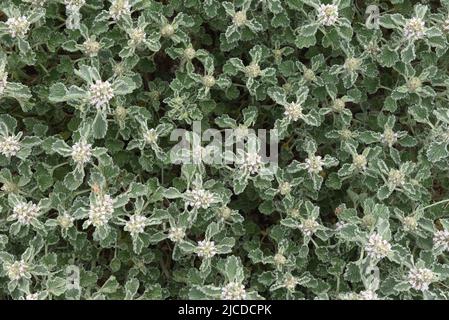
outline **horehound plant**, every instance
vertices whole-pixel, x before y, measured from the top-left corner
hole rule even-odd
[[[99,0],[2,0],[0,8],[0,299],[361,299],[449,299],[449,62],[449,1],[383,0],[369,2],[346,0],[191,0],[187,1]],[[262,140],[262,128],[270,135]],[[272,147],[277,156],[267,156]]]

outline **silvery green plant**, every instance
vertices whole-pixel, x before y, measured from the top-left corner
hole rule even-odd
[[[449,0],[409,1],[298,0],[172,1],[115,0],[2,0],[0,4],[0,278],[0,299],[31,300],[56,299],[207,299],[230,300],[259,299],[293,299],[370,300],[449,299],[449,180],[449,76],[448,72]],[[276,157],[268,157],[274,145]]]

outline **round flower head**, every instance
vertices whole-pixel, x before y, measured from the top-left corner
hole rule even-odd
[[[411,269],[408,274],[408,281],[410,285],[411,285],[413,289],[421,291],[427,291],[429,287],[430,284],[435,281],[436,277],[436,276],[430,269],[424,268],[418,268],[414,267],[416,268]]]
[[[112,85],[107,81],[96,80],[96,82],[90,85],[89,91],[90,95],[90,103],[96,107],[96,108],[100,108],[109,103],[109,102],[114,96]]]
[[[449,231],[445,230],[439,230],[434,233],[433,242],[436,247],[440,247],[445,251],[449,251]]]
[[[29,30],[30,24],[26,16],[20,16],[18,17],[13,17],[9,18],[6,22],[8,29],[9,34],[14,38],[24,38]]]
[[[174,26],[170,24],[167,24],[163,26],[160,31],[161,36],[165,38],[169,38],[173,36],[175,34],[175,30]]]
[[[361,291],[358,296],[359,300],[379,300],[379,298],[377,294],[372,290],[363,290],[365,291]]]
[[[215,78],[211,75],[206,75],[202,78],[202,82],[203,84],[206,88],[210,88],[214,86],[216,82]]]
[[[188,60],[191,60],[195,58],[196,54],[196,53],[195,49],[191,47],[187,47],[184,51],[183,54],[184,58]]]
[[[318,22],[322,25],[327,26],[331,26],[335,24],[338,20],[339,15],[338,14],[338,8],[336,5],[332,4],[320,4],[319,8],[318,9],[317,16]]]
[[[403,34],[406,39],[414,41],[423,38],[425,34],[425,24],[423,20],[419,18],[415,17],[410,19],[409,19],[406,23],[403,30]]]
[[[111,5],[109,9],[109,13],[113,20],[117,21],[118,20],[123,16],[125,15],[129,15],[130,13],[131,7],[128,0],[114,0]]]
[[[303,76],[305,80],[309,82],[314,81],[317,79],[315,73],[312,69],[306,68],[305,68],[303,72]]]
[[[284,280],[283,282],[283,286],[288,290],[290,291],[294,291],[298,283],[298,279],[295,277],[291,275],[287,275]]]
[[[90,57],[96,57],[101,48],[101,44],[99,42],[92,38],[89,38],[83,43],[84,53]]]
[[[40,212],[38,211],[40,210],[39,206],[31,202],[21,202],[14,206],[12,218],[18,221],[20,224],[25,225],[29,225],[32,221],[33,219],[38,217]]]
[[[25,296],[25,300],[39,300],[39,293],[30,293]]]
[[[207,209],[214,201],[214,194],[207,190],[201,189],[193,189],[195,190],[190,190],[185,193],[188,198],[187,204],[195,209],[201,209],[199,208]]]
[[[359,156],[358,154],[353,157],[353,163],[355,167],[359,170],[366,170],[367,163],[367,159],[364,155],[360,154]]]
[[[29,265],[22,260],[20,261],[16,261],[10,265],[6,266],[6,273],[10,280],[14,280],[18,281],[19,280],[25,276],[29,269]]]
[[[73,217],[66,213],[62,214],[57,217],[57,221],[62,229],[67,229],[73,226],[73,223],[75,219]]]
[[[15,135],[17,136],[0,136],[0,154],[1,154],[8,158],[12,157],[17,155],[21,148],[20,141],[20,135]]]
[[[71,156],[75,163],[82,165],[90,161],[92,154],[92,145],[87,143],[83,141],[78,142],[72,146]]]
[[[144,216],[137,214],[130,216],[129,220],[126,224],[124,228],[124,230],[130,232],[132,236],[135,236],[141,233],[143,233],[148,221],[148,219]]]
[[[395,169],[391,169],[388,175],[388,182],[392,185],[396,187],[400,187],[400,186],[404,185],[405,181],[405,175],[402,171]]]
[[[285,181],[285,182],[280,183],[279,187],[278,188],[280,194],[282,195],[286,195],[290,193],[292,189],[292,187],[290,183]]]
[[[146,37],[146,34],[143,28],[136,28],[132,30],[131,30],[130,34],[129,34],[131,42],[133,46],[137,46],[144,42]]]
[[[406,216],[408,217],[404,217],[403,222],[402,220],[404,230],[407,231],[413,231],[417,230],[418,226],[418,224],[417,219],[413,216]]]
[[[398,134],[394,132],[393,131],[392,129],[388,128],[386,128],[384,132],[381,136],[381,139],[382,143],[390,147],[394,145],[397,141],[398,137]]]
[[[105,226],[112,217],[114,211],[113,202],[112,198],[108,195],[105,195],[97,199],[96,203],[91,204],[88,214],[89,218],[88,219],[88,225],[92,224],[95,227]]]
[[[374,259],[381,259],[387,256],[391,251],[391,245],[385,240],[377,233],[373,233],[369,238],[368,241],[365,246],[365,252],[366,250],[368,256]]]
[[[296,121],[300,119],[303,115],[302,113],[303,109],[301,105],[299,103],[291,102],[293,103],[289,103],[285,106],[284,115],[289,121]]]
[[[184,229],[180,227],[171,227],[168,234],[168,238],[173,242],[179,242],[184,239],[184,238],[186,234]]]
[[[203,241],[199,241],[197,247],[197,255],[202,258],[211,258],[217,254],[217,252],[214,241],[210,241],[204,240]]]
[[[345,60],[344,67],[347,71],[351,72],[355,72],[360,69],[362,62],[360,59],[351,57],[352,58],[348,58]]]
[[[245,72],[247,76],[247,77],[252,78],[256,78],[260,76],[261,74],[261,70],[259,65],[255,63],[251,63],[251,64],[245,67]]]
[[[244,285],[241,284],[236,282],[231,282],[222,288],[222,291],[221,296],[222,300],[242,300],[246,299],[246,293]]]
[[[247,22],[247,18],[246,13],[245,11],[239,11],[235,13],[232,20],[233,20],[233,24],[238,27],[244,26]]]
[[[306,159],[305,158],[306,169],[307,169],[309,173],[313,174],[314,173],[318,173],[322,171],[323,169],[324,161],[323,161],[321,156],[315,156],[313,155]]]
[[[145,131],[143,135],[146,143],[151,144],[156,143],[158,138],[158,134],[156,130],[152,128]]]
[[[241,163],[241,168],[242,170],[251,174],[257,174],[260,170],[263,164],[261,156],[256,152],[250,152],[246,154],[242,164]]]
[[[66,10],[73,13],[78,12],[81,8],[81,7],[85,5],[86,1],[84,0],[64,0],[64,3],[66,7]]]
[[[282,266],[287,262],[287,258],[282,254],[280,253],[276,253],[273,258],[276,265],[278,266]]]
[[[305,235],[310,237],[311,236],[317,231],[320,225],[319,224],[316,220],[312,219],[305,219],[299,226],[299,228],[304,234]]]

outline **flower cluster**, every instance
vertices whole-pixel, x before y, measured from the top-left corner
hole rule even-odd
[[[185,195],[187,198],[187,205],[192,207],[195,209],[199,209],[201,208],[206,209],[210,207],[214,202],[215,201],[213,193],[207,190],[201,189],[192,189],[194,190],[190,190],[186,191]]]
[[[112,217],[114,212],[113,199],[108,195],[104,195],[97,198],[95,202],[91,204],[88,214],[88,221],[87,219],[89,225],[93,225],[95,227],[100,227],[106,225]]]
[[[390,243],[382,238],[378,233],[375,233],[371,234],[365,246],[365,250],[368,256],[369,256],[374,259],[381,259],[387,256],[391,253],[391,247]]]
[[[15,205],[13,209],[13,213],[11,217],[12,218],[16,220],[20,223],[24,225],[29,225],[32,221],[34,219],[38,217],[40,212],[39,213],[40,210],[39,206],[31,202],[21,202],[16,205]]]

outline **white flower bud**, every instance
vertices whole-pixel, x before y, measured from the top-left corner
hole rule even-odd
[[[410,19],[406,22],[406,23],[403,30],[403,34],[406,39],[414,41],[423,38],[425,34],[425,24],[423,20],[419,18],[415,17]]]
[[[189,47],[185,49],[183,54],[184,56],[187,60],[191,60],[195,58],[196,54],[195,48],[194,50],[192,47]]]
[[[57,217],[57,221],[62,229],[67,229],[73,226],[73,225],[75,219],[73,217],[66,213],[62,214]]]
[[[408,217],[404,217],[403,222],[402,220],[404,230],[407,231],[413,231],[417,230],[418,226],[418,224],[417,219],[413,216],[406,216]]]
[[[395,187],[400,187],[404,185],[405,183],[405,175],[402,171],[395,169],[391,169],[388,175],[388,183],[394,186]]]
[[[279,253],[276,253],[274,256],[274,261],[277,266],[281,266],[284,265],[287,261],[286,257],[283,255]]]
[[[222,300],[242,300],[246,299],[246,293],[244,285],[241,284],[236,282],[231,282],[222,288],[222,291],[221,296]]]
[[[211,258],[217,254],[217,252],[214,241],[210,241],[204,240],[203,241],[199,241],[197,247],[197,255],[202,258]]]
[[[133,46],[137,46],[144,42],[146,37],[146,34],[143,28],[136,28],[132,30],[131,30],[130,34],[129,34],[131,42]]]
[[[37,205],[31,202],[21,202],[16,205],[15,205],[13,209],[13,213],[11,217],[16,220],[21,224],[23,225],[27,225],[31,224],[32,220],[38,217],[40,213],[40,207]]]
[[[290,121],[296,121],[303,117],[303,112],[302,114],[303,109],[301,105],[299,103],[291,102],[293,103],[289,103],[283,108],[285,108],[284,112],[284,116]]]
[[[278,188],[280,194],[282,195],[286,195],[290,193],[292,189],[292,187],[290,183],[288,182],[281,182]]]
[[[170,24],[166,24],[161,28],[160,33],[162,37],[168,38],[172,37],[175,33],[175,29],[173,25]]]
[[[363,290],[365,291],[361,291],[358,296],[359,299],[357,300],[379,300],[379,298],[377,294],[372,290]]]
[[[89,91],[90,97],[90,103],[96,107],[98,109],[105,105],[109,103],[109,102],[114,96],[112,85],[107,81],[96,80],[96,82],[90,85]]]
[[[298,279],[295,277],[291,275],[287,275],[284,280],[283,282],[283,286],[288,290],[290,291],[294,291],[296,286],[298,283]]]
[[[83,141],[78,142],[72,146],[71,156],[75,163],[82,165],[90,161],[92,154],[92,145],[87,143]]]
[[[39,300],[39,293],[30,293],[25,296],[25,300]]]
[[[202,81],[203,85],[208,88],[213,87],[215,85],[216,81],[214,77],[210,75],[205,75],[204,77],[203,75]]]
[[[449,251],[449,231],[445,230],[439,230],[434,233],[433,240],[434,246],[439,247],[440,247],[445,251]]]
[[[311,82],[316,80],[316,76],[314,71],[312,69],[306,68],[305,69],[303,72],[303,76],[305,80]]]
[[[312,219],[306,219],[299,225],[299,229],[303,232],[305,236],[311,236],[318,230],[320,226],[318,222],[316,220]]]
[[[406,85],[410,92],[415,92],[420,88],[422,87],[422,81],[417,77],[413,77],[408,80]]]
[[[24,38],[29,30],[30,24],[26,16],[21,16],[19,17],[13,17],[9,18],[6,22],[8,29],[9,34],[14,38],[18,37],[19,38]]]
[[[84,0],[64,0],[64,3],[66,7],[66,9],[69,13],[73,13],[78,12],[81,8],[81,7],[85,5],[86,1]]]
[[[17,155],[21,148],[20,141],[20,135],[17,135],[13,136],[0,136],[0,154],[1,154],[8,158],[12,157]]]
[[[109,13],[113,20],[118,21],[122,16],[126,15],[130,15],[131,6],[130,5],[128,0],[114,0],[109,9]]]
[[[398,136],[392,129],[388,128],[386,128],[384,132],[381,136],[381,139],[382,143],[390,147],[391,147],[397,142]]]
[[[330,4],[320,4],[317,15],[318,22],[322,25],[326,26],[330,26],[334,25],[337,21],[339,16],[338,12],[338,8],[336,5]]]
[[[113,203],[113,199],[109,195],[105,195],[97,199],[96,203],[92,203],[89,209],[88,216],[89,216],[88,221],[88,225],[93,225],[94,227],[98,227],[106,225],[112,217],[114,210]]]
[[[247,77],[252,78],[256,78],[260,76],[261,74],[261,70],[259,65],[255,63],[251,63],[251,64],[245,67],[245,73]]]
[[[182,241],[184,238],[186,234],[184,229],[180,227],[173,227],[169,229],[168,237],[171,241],[176,243]]]
[[[83,43],[84,53],[90,57],[96,57],[101,48],[101,44],[99,42],[92,38],[89,38]]]
[[[365,252],[366,250],[368,256],[374,259],[381,259],[387,256],[391,253],[391,245],[385,240],[377,233],[373,233],[369,238],[367,243],[365,245]]]
[[[244,11],[237,11],[233,17],[233,24],[238,27],[242,27],[243,26],[247,23],[247,19],[246,12]]]
[[[360,69],[361,64],[361,60],[356,58],[351,57],[353,58],[348,58],[346,59],[343,67],[349,72],[355,72]]]
[[[130,232],[132,236],[136,236],[141,233],[143,233],[146,226],[148,222],[148,218],[144,216],[137,214],[130,216],[129,220],[126,224],[124,228],[124,230]]]
[[[418,268],[414,267],[416,268],[411,269],[408,274],[408,283],[416,290],[422,291],[426,291],[429,289],[429,285],[436,280],[436,276],[430,269],[424,268]]]
[[[306,159],[305,160],[306,168],[310,174],[316,174],[322,171],[323,169],[324,161],[323,161],[321,156],[313,156],[313,155]]]
[[[260,170],[263,164],[261,156],[256,152],[248,152],[243,160],[243,163],[241,163],[241,170],[242,170],[251,174],[257,174]]]
[[[367,162],[367,158],[363,155],[358,155],[358,154],[353,157],[353,165],[359,170],[366,170]]]
[[[20,261],[15,261],[15,262],[11,264],[6,266],[6,273],[10,280],[14,280],[18,281],[19,280],[25,276],[29,269],[29,265],[22,260]]]
[[[158,134],[156,130],[153,128],[148,130],[143,134],[145,142],[149,144],[153,144],[157,142],[158,138]]]
[[[185,192],[185,196],[186,196],[188,200],[186,201],[187,205],[192,207],[195,209],[201,209],[199,208],[207,209],[212,204],[215,202],[214,195],[213,193],[207,190],[201,189],[195,189],[193,190],[189,190]]]

